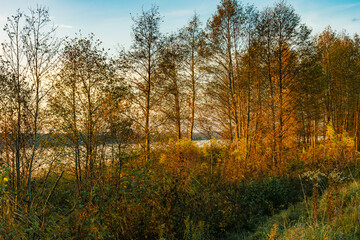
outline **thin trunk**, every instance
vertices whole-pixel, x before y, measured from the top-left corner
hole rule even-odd
[[[228,74],[230,93],[231,103],[231,107],[232,109],[235,122],[235,130],[236,144],[240,143],[239,142],[240,136],[240,130],[237,107],[236,100],[234,75],[233,70],[234,72],[232,58],[231,43],[231,39],[229,39],[228,42]]]
[[[267,52],[268,50],[267,55],[267,65],[268,77],[270,88],[270,95],[272,120],[272,133],[273,137],[272,142],[272,149],[273,167],[276,167],[277,163],[275,156],[276,148],[276,126],[275,109],[274,90],[273,81],[272,83],[271,67],[270,44],[268,41]]]
[[[355,125],[356,123],[355,130],[355,142],[356,146],[355,149],[360,152],[359,135],[360,135],[359,132],[359,121],[360,121],[359,117],[360,105],[359,107],[360,103],[360,94],[358,94],[357,100],[356,117],[356,121]]]
[[[278,161],[280,164],[282,159],[283,141],[283,124],[284,126],[283,119],[283,73],[282,69],[283,65],[283,54],[282,43],[280,39],[279,43],[279,111],[280,109],[279,118],[279,125],[278,136],[279,140],[278,149]],[[281,39],[281,30],[280,32],[280,37]]]
[[[73,118],[73,132],[74,144],[75,164],[75,170],[77,189],[78,194],[80,197],[81,183],[81,175],[80,158],[79,139],[77,127],[77,123],[76,104],[76,85],[75,81],[77,81],[73,79],[72,100],[73,100],[72,104]]]
[[[42,222],[41,226],[42,230],[45,230],[45,211],[47,204],[47,203],[51,197],[60,180],[63,175],[64,171],[63,170],[57,179],[45,201],[42,211]]]
[[[332,120],[332,102],[331,93],[332,95],[331,87],[331,83],[330,66],[330,59],[327,59],[326,67],[326,71],[327,89],[327,102],[326,106],[327,110],[327,126]],[[329,58],[329,55],[326,57]]]
[[[38,123],[39,103],[39,90],[37,85],[36,94],[36,108],[34,118],[34,140],[33,144],[32,153],[29,165],[28,172],[28,179],[27,183],[28,187],[28,211],[30,211],[32,198],[32,193],[31,189],[32,185],[31,181],[32,173],[32,169],[35,156],[36,148],[37,150],[38,131]]]
[[[248,158],[250,149],[249,137],[250,133],[250,124],[251,106],[251,46],[250,37],[250,33],[249,31],[248,40],[248,81],[247,86],[248,84],[247,101],[247,116],[246,135],[246,159]]]
[[[145,125],[145,162],[148,162],[150,159],[150,103],[151,83],[151,61],[149,57],[148,62],[148,76],[146,94],[146,111],[145,116],[146,120]]]
[[[34,65],[35,75],[36,87],[35,104],[34,125],[34,139],[32,152],[28,170],[28,179],[27,183],[28,187],[28,210],[30,213],[32,201],[32,190],[31,192],[32,184],[31,180],[32,174],[32,169],[35,156],[36,148],[37,150],[38,130],[38,125],[39,105],[40,99],[39,95],[40,85],[40,77],[38,71],[38,57],[37,48],[35,50],[34,59],[35,67]],[[35,33],[36,45],[37,46],[38,46],[38,37]],[[36,31],[39,32],[39,29]]]
[[[88,131],[87,142],[88,148],[87,152],[88,158],[89,170],[91,186],[93,186],[94,174],[94,167],[93,150],[94,152],[93,145],[93,128],[92,109],[91,95],[90,91],[91,91],[90,87],[90,83],[89,82],[88,97]]]
[[[233,141],[233,137],[232,124],[232,116],[231,109],[229,106],[228,110],[229,126],[230,142],[232,145]]]
[[[18,23],[16,26],[16,75],[17,85],[16,89],[17,93],[17,121],[16,142],[16,162],[15,166],[16,170],[16,194],[15,211],[20,198],[21,177],[20,168],[20,160],[21,156],[20,151],[21,126],[21,106],[20,85],[20,66],[19,45],[19,34]]]
[[[195,69],[194,53],[194,49],[192,49],[191,60],[191,78],[192,94],[191,111],[191,116],[190,133],[190,139],[193,140],[193,136],[195,117],[195,102],[196,98],[195,83]],[[194,39],[193,42],[194,44]]]
[[[118,178],[116,182],[116,187],[120,185],[121,183],[121,179],[122,167],[123,163],[121,155],[121,142],[118,142],[118,157],[119,167],[118,174]]]
[[[176,76],[176,74],[173,75],[175,75],[174,77],[175,93],[174,91],[175,105],[176,123],[176,127],[177,139],[180,140],[182,136],[181,135],[181,123],[180,108],[179,91]]]

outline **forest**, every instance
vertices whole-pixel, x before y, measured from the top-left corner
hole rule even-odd
[[[132,43],[129,49],[122,48],[111,56],[94,34],[84,35],[79,31],[75,37],[58,38],[47,7],[42,5],[25,11],[20,10],[9,16],[3,29],[6,35],[0,56],[0,239],[189,239],[360,239],[360,190],[358,186],[360,154],[360,36],[332,30],[331,25],[319,33],[313,33],[293,7],[285,1],[280,0],[262,9],[234,0],[220,0],[211,17],[204,23],[196,12],[184,27],[168,34],[160,31],[164,18],[156,5],[132,15]]]

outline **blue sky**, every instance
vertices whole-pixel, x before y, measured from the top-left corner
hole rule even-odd
[[[132,22],[130,14],[135,15],[141,12],[142,6],[146,11],[153,3],[159,6],[161,15],[163,15],[162,32],[168,32],[175,31],[185,25],[195,11],[199,14],[204,24],[209,17],[215,12],[216,7],[220,0],[129,0],[42,0],[36,1],[28,0],[1,0],[0,17],[0,27],[4,25],[7,17],[15,13],[18,8],[25,11],[30,7],[34,8],[38,4],[48,6],[53,23],[59,27],[58,32],[59,37],[67,36],[72,36],[81,29],[83,34],[93,32],[97,38],[103,41],[104,48],[111,48],[114,53],[119,45],[128,48],[131,43],[131,28]],[[301,17],[302,21],[313,29],[313,33],[317,33],[323,30],[326,26],[331,25],[333,29],[340,31],[345,30],[351,34],[360,33],[360,1],[348,0],[332,0],[328,1],[322,0],[287,0]],[[264,7],[273,5],[274,1],[268,1],[255,0],[251,1],[242,1],[244,4],[248,3],[253,4],[261,10]],[[0,31],[0,42],[5,39],[4,31]]]

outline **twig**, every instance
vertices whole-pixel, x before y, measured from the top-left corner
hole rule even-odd
[[[56,181],[47,198],[45,202],[42,210],[43,214],[42,221],[42,229],[44,229],[45,225],[45,210],[47,203],[52,195],[56,187],[64,172],[63,170],[59,176]]]
[[[307,199],[303,185],[302,180],[299,174],[298,177],[299,177],[302,190],[304,197],[305,204],[308,215],[310,216],[309,210],[308,207]]]

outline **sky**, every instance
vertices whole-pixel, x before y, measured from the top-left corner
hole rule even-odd
[[[175,31],[184,26],[193,15],[195,11],[199,14],[204,25],[215,11],[220,0],[36,0],[0,0],[1,4],[0,11],[0,25],[2,30],[8,16],[15,14],[17,9],[27,12],[29,8],[35,8],[40,5],[48,7],[53,24],[58,27],[57,34],[58,37],[68,36],[73,37],[80,29],[83,35],[93,32],[96,38],[100,39],[103,43],[103,47],[110,50],[113,53],[122,47],[127,49],[131,44],[131,31],[132,21],[131,17],[141,13],[142,9],[147,10],[153,5],[159,6],[160,13],[163,17],[163,22],[161,26],[161,31],[165,33]],[[340,32],[346,30],[349,34],[360,33],[360,1],[350,0],[288,0],[287,2],[293,6],[295,10],[301,17],[302,22],[309,26],[313,29],[313,34],[321,32],[329,25],[335,30]],[[243,0],[243,4],[253,4],[261,10],[265,7],[273,5],[275,1],[247,0]],[[0,30],[0,42],[3,42],[6,38],[6,34]]]

